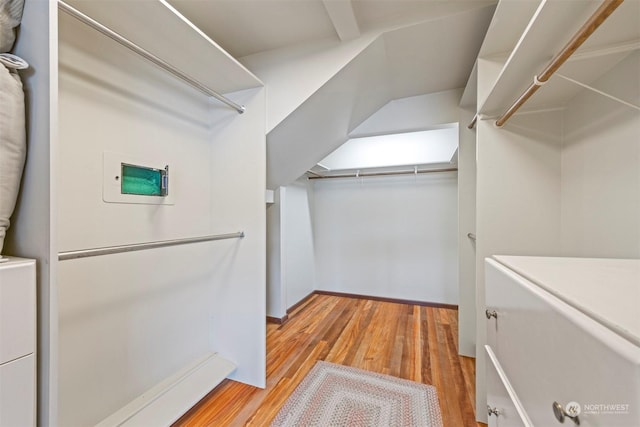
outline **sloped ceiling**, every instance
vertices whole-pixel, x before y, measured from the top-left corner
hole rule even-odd
[[[389,101],[426,93],[438,92],[464,87],[475,60],[493,11],[493,7],[486,7],[479,10],[468,11],[385,33],[365,49],[350,63],[311,96],[267,135],[268,188],[276,188],[294,181],[327,155],[348,140],[350,132]]]
[[[272,189],[291,183],[317,162],[347,140],[349,132],[391,100],[464,87],[492,16],[496,0],[231,0],[168,0],[182,13],[259,77],[267,86],[268,133],[267,137],[268,187]]]
[[[493,7],[459,13],[408,27],[384,33],[392,95],[394,100],[406,97],[464,87],[475,60],[493,13]]]
[[[298,43],[302,43],[332,36],[336,34],[330,19],[321,0],[300,1],[290,0],[172,0],[169,2],[232,55],[237,58]]]
[[[348,129],[354,127],[354,123],[359,123],[385,104],[389,97],[384,61],[385,52],[383,40],[377,40],[352,61],[267,135],[267,188],[274,189],[292,182],[302,175],[313,165],[347,140]]]
[[[411,132],[449,127],[451,123],[458,121],[459,114],[458,109],[463,91],[462,87],[457,89],[398,99],[390,101],[350,132],[349,137],[356,138],[387,134]]]
[[[328,38],[345,40],[340,34],[339,28],[344,24],[343,18],[348,15],[356,27],[349,33],[352,37],[355,29],[358,33],[379,32],[435,19],[470,9],[497,3],[496,0],[169,0],[169,2],[233,56],[239,58],[261,52]],[[337,8],[336,4],[343,6]]]

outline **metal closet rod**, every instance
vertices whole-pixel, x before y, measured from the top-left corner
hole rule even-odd
[[[58,255],[58,260],[62,261],[65,260],[82,258],[121,253],[173,246],[219,240],[238,238],[244,238],[246,234],[242,231],[228,234],[210,235],[191,238],[177,239],[135,244],[124,245],[82,250],[61,252]]]
[[[233,108],[240,114],[244,113],[245,107],[234,102],[224,96],[213,90],[156,56],[112,30],[61,0],[58,0],[59,9],[89,26],[115,41],[173,75],[194,88],[220,101]]]
[[[457,168],[446,168],[442,169],[421,170],[401,171],[382,172],[364,173],[347,174],[331,175],[325,175],[311,176],[307,178],[311,180],[314,179],[323,179],[346,178],[354,178],[367,177],[380,176],[403,175],[409,175],[431,173],[457,171]]]
[[[538,75],[534,77],[534,81],[506,111],[496,120],[495,125],[501,128],[517,110],[546,82],[597,29],[615,10],[625,0],[605,0],[602,4],[581,27],[559,53],[554,57],[543,71]],[[468,127],[473,129],[477,115]]]

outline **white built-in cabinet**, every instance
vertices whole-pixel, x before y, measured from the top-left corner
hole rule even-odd
[[[487,384],[495,381],[495,372],[485,375],[486,367],[493,369],[484,347],[487,343],[485,308],[485,258],[497,255],[639,259],[640,255],[640,62],[640,1],[625,1],[570,58],[520,109],[501,129],[494,125],[496,118],[506,111],[601,4],[600,0],[574,2],[561,0],[527,1],[500,0],[460,105],[479,117],[473,129],[461,126],[461,135],[475,138],[475,159],[464,159],[458,167],[475,169],[475,230],[477,240],[475,244],[475,266],[465,265],[470,270],[475,270],[476,316],[477,419],[486,422]]]
[[[69,0],[68,4],[209,88],[246,107],[243,114],[207,96],[64,12],[54,0],[27,0],[15,52],[31,65],[22,75],[27,98],[28,154],[20,196],[5,245],[5,253],[37,259],[38,327],[38,423],[44,425],[112,425],[127,419],[141,426],[170,424],[225,377],[260,387],[265,385],[265,174],[265,89],[258,79],[165,1],[97,1]],[[172,204],[110,203],[104,199],[105,178],[104,161],[114,153],[152,167],[155,159],[171,166]],[[244,237],[142,251],[59,261],[58,253],[88,249],[231,233],[244,232]]]
[[[36,323],[35,260],[8,257],[0,265],[0,426],[19,426],[23,427],[35,426],[36,420]]]
[[[487,411],[490,426],[559,426],[563,424],[585,426],[640,426],[640,320],[637,315],[637,302],[640,297],[640,260],[548,257],[498,256],[486,261],[486,295],[485,324],[487,331],[486,357],[487,393]]]

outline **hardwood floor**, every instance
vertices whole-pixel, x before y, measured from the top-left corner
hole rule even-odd
[[[322,295],[314,295],[290,314],[288,322],[283,325],[267,324],[267,387],[263,390],[227,379],[173,425],[182,427],[201,426],[268,426],[286,400],[318,359],[434,385],[437,389],[443,418],[444,426],[477,426],[474,415],[475,395],[475,359],[458,356],[457,310]]]

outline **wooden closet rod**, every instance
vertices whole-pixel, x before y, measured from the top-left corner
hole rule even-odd
[[[503,115],[496,120],[495,125],[501,128],[513,114],[563,65],[566,61],[595,31],[613,12],[625,0],[605,0],[602,4],[583,25],[561,51],[557,54],[540,74],[534,77],[534,81]]]
[[[476,123],[478,118],[478,114],[475,114],[470,124],[468,125],[467,126],[468,129],[473,129]]]

